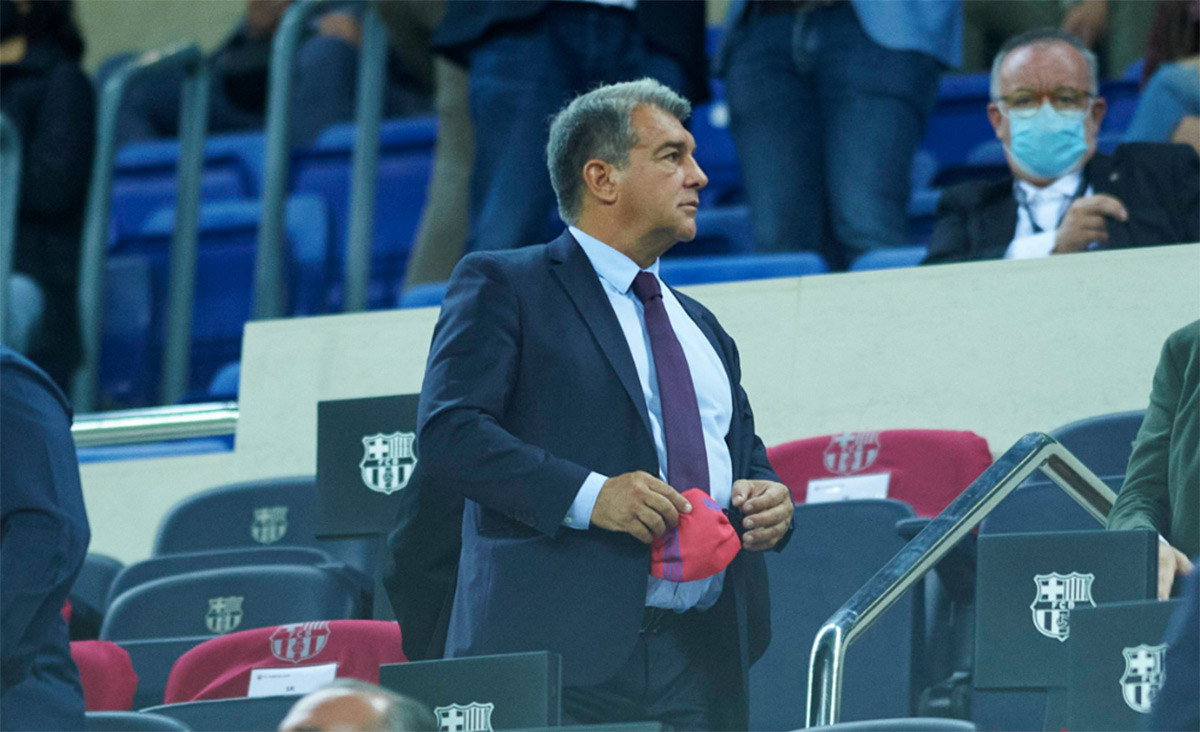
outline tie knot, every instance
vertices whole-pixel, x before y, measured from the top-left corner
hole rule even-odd
[[[652,273],[644,271],[640,271],[636,276],[633,282],[632,288],[635,294],[643,304],[645,304],[656,297],[661,298],[661,289],[657,279]]]

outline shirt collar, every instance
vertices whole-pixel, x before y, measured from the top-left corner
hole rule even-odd
[[[627,294],[637,274],[642,271],[636,262],[617,250],[574,226],[568,226],[569,231],[584,251],[599,277],[608,283],[621,294]],[[659,260],[656,259],[654,263],[645,270],[658,276]]]
[[[1061,177],[1045,188],[1039,188],[1024,180],[1016,180],[1015,184],[1024,194],[1026,200],[1032,201],[1042,197],[1059,198],[1068,198],[1073,196],[1078,190],[1081,180],[1082,172],[1078,170]]]

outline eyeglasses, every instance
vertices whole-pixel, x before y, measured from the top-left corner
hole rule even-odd
[[[1039,111],[1045,99],[1060,114],[1082,117],[1089,112],[1094,100],[1094,94],[1072,87],[1059,87],[1049,92],[1042,92],[1026,89],[1019,90],[995,100],[1002,115],[1026,118],[1034,116]]]

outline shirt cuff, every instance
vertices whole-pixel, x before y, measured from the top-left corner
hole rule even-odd
[[[1005,254],[1004,259],[1021,259],[1038,258],[1049,256],[1054,249],[1056,236],[1056,230],[1015,238],[1010,242]]]
[[[568,512],[563,521],[563,525],[569,528],[580,530],[587,530],[590,526],[590,518],[600,491],[607,477],[592,471],[581,486]]]

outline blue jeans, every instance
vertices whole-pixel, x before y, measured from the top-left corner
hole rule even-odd
[[[511,249],[548,240],[556,202],[547,171],[546,151],[550,119],[574,96],[600,85],[650,76],[678,91],[683,89],[684,72],[673,59],[647,50],[631,12],[587,3],[553,3],[531,24],[496,33],[471,50],[469,84],[470,114],[475,136],[475,156],[472,171],[469,212],[471,221],[467,250]]]
[[[769,252],[804,250],[822,253],[833,269],[844,269],[855,257],[875,248],[907,244],[906,209],[910,193],[909,170],[936,96],[941,67],[934,58],[914,51],[894,51],[878,45],[864,33],[850,3],[803,12],[766,14],[749,20],[730,41],[726,82],[731,129],[743,170],[757,250]]]
[[[1134,115],[1123,138],[1123,142],[1170,142],[1172,134],[1184,116],[1200,115],[1200,72],[1194,63],[1184,64],[1165,64],[1157,69],[1140,95]]]

